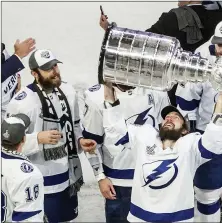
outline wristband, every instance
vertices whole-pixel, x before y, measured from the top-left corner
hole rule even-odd
[[[95,177],[98,182],[101,180],[105,179],[106,177],[104,173],[101,173],[95,176]]]

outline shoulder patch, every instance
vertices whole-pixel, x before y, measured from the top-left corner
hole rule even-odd
[[[27,95],[28,94],[24,91],[22,91],[22,92],[18,94],[15,98],[16,100],[20,100],[24,99]]]
[[[34,169],[33,166],[25,162],[23,162],[20,167],[21,170],[26,173],[31,173],[33,170]]]
[[[90,92],[98,91],[101,87],[101,86],[102,85],[99,84],[95,85],[88,89]]]

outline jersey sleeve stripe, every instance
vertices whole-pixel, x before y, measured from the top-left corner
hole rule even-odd
[[[143,209],[131,203],[130,212],[133,215],[147,222],[176,222],[185,220],[190,219],[194,217],[194,208],[187,209],[175,212],[169,213],[155,213],[143,210]]]
[[[66,172],[50,176],[44,176],[44,186],[52,186],[63,183],[69,180],[69,171],[67,170]]]
[[[98,144],[102,144],[103,142],[103,136],[98,135],[88,132],[84,129],[82,134],[84,138],[92,139],[96,141]]]
[[[103,169],[106,176],[109,177],[117,179],[133,179],[134,175],[134,169],[113,169],[103,164]]]
[[[181,97],[177,96],[176,97],[176,104],[179,105],[182,110],[187,111],[191,111],[199,107],[200,100],[192,99],[194,100],[188,101]]]
[[[222,155],[220,154],[216,154],[208,150],[204,147],[202,143],[202,139],[200,139],[198,143],[198,147],[201,154],[201,158],[202,157],[206,159],[211,159],[216,158]]]
[[[13,211],[12,216],[12,221],[14,221],[18,222],[23,221],[32,217],[40,213],[42,210],[37,210],[39,211],[25,212],[21,212]]]
[[[197,208],[199,212],[205,215],[210,215],[216,213],[220,208],[220,200],[218,200],[218,201],[212,204],[203,204],[197,201]]]

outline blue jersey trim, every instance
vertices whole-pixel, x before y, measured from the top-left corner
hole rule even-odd
[[[155,213],[143,210],[143,209],[131,203],[130,212],[132,215],[138,218],[148,222],[161,222],[159,223],[166,222],[175,222],[182,221],[190,219],[194,217],[194,208],[187,209],[175,212],[167,213]]]
[[[117,141],[119,142],[115,143],[115,146],[122,145],[124,145],[128,143],[129,141],[129,135],[127,131],[126,135],[119,140]]]
[[[198,100],[194,99],[190,101],[188,101],[178,96],[176,96],[176,104],[179,105],[182,110],[187,111],[191,111],[199,107],[200,100]]]
[[[39,211],[25,212],[21,212],[13,211],[12,216],[12,221],[14,221],[18,222],[23,221],[32,217],[40,213],[42,210],[37,210]]]
[[[103,136],[98,135],[88,132],[84,129],[82,133],[83,137],[86,138],[95,140],[97,143],[98,144],[102,144],[103,142]]]
[[[34,88],[34,84],[32,83],[28,85],[27,84],[27,89],[28,87],[31,91],[36,92],[36,90]]]
[[[24,160],[29,161],[28,158],[24,157],[20,156],[22,155],[16,154],[12,154],[6,153],[2,151],[1,152],[1,157],[5,159],[13,159]]]
[[[66,172],[50,176],[44,176],[44,186],[52,186],[63,183],[69,180],[69,171],[67,170]]]
[[[198,147],[201,154],[201,158],[202,157],[206,159],[211,159],[216,158],[221,156],[221,154],[216,154],[208,150],[204,147],[202,143],[202,139],[200,139],[198,143]]]
[[[210,160],[204,163],[197,168],[194,179],[194,185],[199,188],[201,189],[212,190],[218,189],[222,187],[222,155],[221,155],[216,158]]]
[[[220,208],[220,200],[218,200],[218,201],[212,204],[203,204],[197,201],[197,208],[199,211],[201,213],[205,215],[211,215],[217,212]]]
[[[131,179],[129,180],[133,179],[134,175],[134,169],[114,169],[110,168],[107,166],[103,164],[103,169],[106,176],[109,177],[117,179]]]

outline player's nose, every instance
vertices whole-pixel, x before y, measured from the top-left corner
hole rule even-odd
[[[173,118],[172,120],[172,117],[169,116],[164,119],[168,122],[172,122]]]

